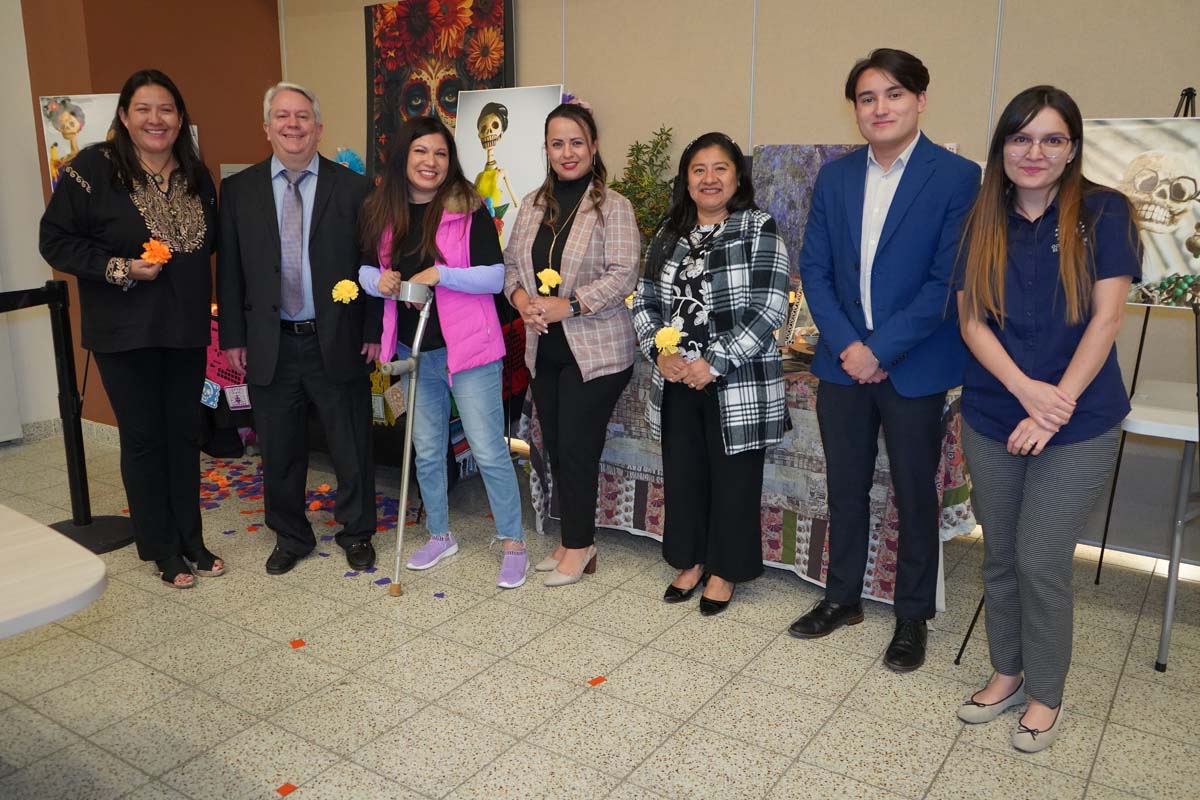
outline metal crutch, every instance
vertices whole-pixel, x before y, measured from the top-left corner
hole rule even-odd
[[[409,375],[406,399],[404,444],[397,526],[397,537],[393,577],[388,589],[389,596],[402,596],[402,590],[400,580],[404,529],[407,521],[407,500],[411,469],[411,454],[419,364],[420,348],[429,317],[431,302],[434,296],[432,288],[424,284],[403,281],[395,298],[398,302],[406,302],[421,305],[420,314],[409,357],[405,359],[397,359],[381,365],[381,372],[386,375]]]

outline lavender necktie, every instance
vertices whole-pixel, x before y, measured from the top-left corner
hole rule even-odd
[[[299,183],[310,173],[306,170],[284,170],[288,186],[285,186],[280,231],[281,257],[281,298],[283,310],[290,316],[298,314],[304,306],[304,297],[302,267],[303,227],[303,203]]]

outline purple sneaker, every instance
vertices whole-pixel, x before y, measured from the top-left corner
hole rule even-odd
[[[497,585],[502,588],[510,589],[519,587],[525,582],[528,562],[526,549],[504,550]]]
[[[444,536],[431,536],[426,544],[414,552],[406,566],[412,570],[424,570],[433,567],[443,559],[458,553],[458,546],[452,535],[448,533]]]

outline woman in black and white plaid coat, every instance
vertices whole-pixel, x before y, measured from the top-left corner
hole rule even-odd
[[[774,220],[755,206],[751,181],[739,146],[723,133],[707,133],[689,144],[681,157],[671,207],[649,247],[645,272],[634,300],[634,324],[642,352],[657,366],[646,414],[654,435],[662,440],[665,502],[664,558],[681,572],[663,594],[665,602],[685,602],[701,582],[708,581],[699,606],[705,616],[725,609],[737,584],[762,574],[760,514],[765,448],[782,441],[787,417],[781,357],[773,336],[787,312],[789,262]]]

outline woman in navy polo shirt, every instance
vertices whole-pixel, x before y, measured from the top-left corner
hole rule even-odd
[[[995,675],[960,707],[958,717],[971,724],[991,721],[1008,708],[1029,702],[1011,739],[1016,748],[1031,753],[1049,747],[1061,732],[1063,688],[1072,653],[1072,562],[1077,537],[1110,478],[1121,421],[1130,409],[1114,346],[1131,280],[1140,278],[1141,251],[1128,202],[1121,194],[1092,183],[1081,175],[1082,117],[1076,104],[1065,92],[1046,85],[1022,91],[1006,106],[992,139],[981,191],[967,221],[960,256],[958,301],[961,331],[970,353],[963,386],[964,447],[974,486],[973,506],[984,531],[985,555],[983,566],[989,651]]]

